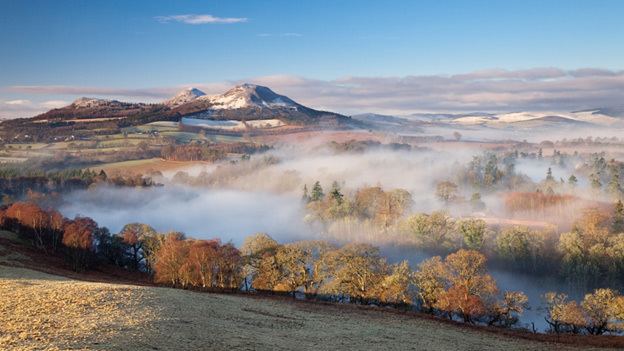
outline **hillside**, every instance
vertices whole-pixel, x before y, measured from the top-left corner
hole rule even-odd
[[[63,268],[62,262],[46,259],[12,233],[0,230],[0,346],[2,350],[73,349],[88,350],[191,350],[205,349],[218,350],[242,349],[303,350],[407,350],[543,350],[547,349],[574,350],[571,346],[529,339],[536,338],[555,341],[555,336],[519,334],[498,329],[487,329],[457,324],[423,315],[376,307],[297,301],[288,297],[206,293],[128,283],[128,277],[113,276],[101,271],[78,275]],[[593,340],[576,336],[566,336],[566,342]],[[599,345],[617,341],[611,337],[597,339]]]
[[[174,289],[78,281],[21,268],[0,266],[0,343],[2,350],[22,350],[49,349],[116,350],[120,349],[147,350],[248,349],[299,350],[367,349],[390,350],[420,349],[435,350],[541,350],[553,348],[552,344],[513,338],[408,315],[354,306],[324,305],[291,301],[286,298],[258,298],[245,296],[199,293]],[[557,345],[558,350],[574,349]]]

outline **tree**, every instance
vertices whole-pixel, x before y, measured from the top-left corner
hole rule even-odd
[[[216,264],[217,274],[216,272],[217,287],[224,289],[239,289],[242,276],[242,259],[241,252],[231,243],[227,243],[219,247]]]
[[[245,278],[245,287],[248,291],[251,287],[251,281],[255,281],[262,265],[266,268],[266,261],[263,265],[263,261],[266,256],[273,256],[279,245],[275,240],[265,233],[258,233],[246,238],[245,239],[241,248],[241,253],[243,257],[244,266],[243,269],[243,274]]]
[[[278,290],[282,290],[290,292],[295,298],[295,293],[298,288],[302,287],[305,289],[309,284],[312,274],[308,265],[311,257],[311,252],[300,246],[295,244],[288,244],[281,246],[279,246],[275,254],[275,259],[279,272]]]
[[[140,269],[140,264],[145,258],[143,250],[144,239],[148,236],[154,235],[156,232],[153,228],[148,225],[139,223],[132,223],[124,226],[119,234],[122,238],[122,241],[130,248],[130,257],[131,267],[136,270]]]
[[[323,189],[322,188],[319,181],[316,181],[313,186],[311,196],[311,201],[321,201],[324,197]]]
[[[304,203],[309,203],[311,200],[311,198],[308,191],[307,185],[304,184],[303,190],[302,201]]]
[[[547,315],[545,318],[546,322],[550,325],[551,330],[556,333],[567,332],[578,333],[585,324],[585,318],[579,305],[574,301],[568,301],[567,295],[561,293],[549,292],[544,295],[546,306]]]
[[[203,288],[208,288],[214,286],[220,242],[217,240],[194,240],[190,245],[188,255],[188,259],[192,276],[192,283]]]
[[[177,233],[173,232],[165,235],[164,239],[157,253],[156,262],[154,263],[155,277],[155,281],[159,283],[169,284],[174,287],[178,286],[185,287],[189,281],[185,270],[183,270],[188,255],[189,243],[184,238],[184,236]]]
[[[478,192],[476,192],[471,195],[470,203],[473,211],[480,211],[484,210],[486,206],[484,202],[483,202],[481,198],[481,194]]]
[[[600,335],[608,331],[618,332],[624,330],[622,323],[616,323],[616,320],[622,318],[621,304],[622,298],[614,291],[610,289],[597,289],[592,293],[586,294],[581,304],[586,319],[585,328],[589,334]]]
[[[344,196],[340,191],[340,187],[339,185],[335,180],[332,184],[332,188],[330,192],[330,196],[333,201],[338,205],[341,205],[343,201]]]
[[[462,134],[457,131],[454,131],[453,133],[453,137],[454,137],[456,141],[460,141],[462,137]]]
[[[432,312],[435,306],[437,306],[438,302],[446,287],[447,268],[440,256],[435,256],[426,260],[425,260],[419,264],[418,269],[414,274],[414,281],[417,288],[419,298],[424,309],[429,312]]]
[[[348,244],[343,247],[330,253],[329,262],[332,278],[331,284],[327,287],[329,292],[346,295],[352,302],[359,301],[363,303],[367,300],[377,298],[381,287],[382,282],[388,272],[388,266],[384,258],[379,255],[379,249],[367,244]]]
[[[68,254],[72,267],[76,271],[82,271],[87,267],[89,258],[92,253],[92,250],[94,242],[94,235],[97,228],[97,223],[90,218],[86,217],[76,217],[74,220],[68,221],[65,224],[63,229],[64,233],[62,242],[68,250]]]
[[[463,241],[466,248],[473,250],[480,250],[483,245],[485,236],[487,229],[487,225],[485,221],[481,219],[469,219],[460,221],[458,226],[459,230],[463,237]]]
[[[449,314],[449,317],[455,314],[459,315],[465,323],[473,323],[475,319],[485,314],[486,308],[482,300],[479,296],[470,293],[466,287],[461,285],[453,285],[446,291],[442,293],[437,303],[437,307]]]
[[[390,274],[386,275],[381,284],[381,290],[379,296],[380,300],[385,303],[400,304],[411,304],[413,300],[409,290],[413,282],[413,274],[410,269],[408,262],[404,260],[398,264],[392,265]]]
[[[601,189],[602,185],[600,178],[600,172],[596,173],[592,173],[590,176],[590,180],[591,186],[592,188],[597,190]]]
[[[456,224],[450,216],[446,212],[436,211],[428,215],[423,213],[410,216],[406,221],[405,226],[409,235],[413,236],[419,244],[427,248],[436,249],[453,249],[459,246],[455,236],[456,228]]]
[[[489,317],[488,325],[497,325],[505,327],[510,327],[517,323],[519,319],[519,315],[523,313],[528,307],[528,297],[523,292],[509,291],[505,291],[502,301],[495,303],[488,313]]]
[[[452,201],[456,199],[458,195],[457,193],[458,187],[456,184],[450,181],[441,181],[436,186],[436,196],[447,205]]]
[[[577,177],[573,174],[568,178],[568,184],[573,188],[577,186],[578,181]]]
[[[496,238],[496,251],[499,256],[506,261],[511,262],[514,266],[523,270],[531,270],[535,271],[538,267],[539,260],[541,259],[544,243],[542,235],[538,232],[522,226],[511,226],[503,229],[501,233]]]
[[[554,182],[554,178],[552,174],[552,169],[549,167],[547,171],[546,181],[549,182]]]

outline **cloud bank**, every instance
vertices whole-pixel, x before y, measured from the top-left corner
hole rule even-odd
[[[228,24],[246,22],[248,18],[230,18],[218,17],[208,14],[185,14],[183,15],[161,16],[154,17],[157,21],[163,23],[178,22],[182,23],[195,25],[208,24]]]
[[[134,101],[143,101],[147,98],[153,102],[168,98],[184,87],[194,86],[210,94],[221,93],[237,84],[248,82],[269,86],[278,93],[289,96],[299,102],[314,108],[334,111],[346,114],[369,112],[404,115],[416,112],[468,112],[481,111],[490,112],[550,110],[555,111],[568,111],[601,107],[622,106],[624,93],[624,71],[589,68],[570,70],[549,67],[519,70],[489,69],[454,75],[414,75],[399,77],[365,77],[351,76],[330,80],[313,79],[290,75],[259,76],[245,79],[205,83],[190,83],[177,86],[139,89],[124,89],[93,87],[55,86],[14,86],[5,88],[6,91],[28,95],[39,94],[47,95],[98,96],[112,97]],[[29,95],[22,98],[29,99]]]

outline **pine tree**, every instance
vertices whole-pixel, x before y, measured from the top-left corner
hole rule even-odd
[[[551,182],[554,181],[554,177],[553,177],[551,168],[549,167],[547,171],[547,175],[546,180],[547,181]]]
[[[602,184],[600,180],[600,173],[592,173],[590,176],[591,184],[592,188],[596,189],[600,189],[602,186]]]
[[[309,203],[311,200],[308,190],[307,186],[305,183],[303,189],[302,202],[307,203]]]
[[[321,201],[324,197],[323,189],[322,188],[319,181],[316,181],[313,186],[312,192],[311,195],[311,201]]]
[[[330,194],[331,198],[339,205],[342,204],[344,195],[340,192],[340,188],[338,183],[335,180],[332,185],[332,190],[331,188]]]
[[[619,170],[616,164],[617,163],[611,163],[609,167],[610,177],[608,188],[609,193],[614,194],[612,195],[618,196],[621,194],[622,190],[620,183],[619,176]]]

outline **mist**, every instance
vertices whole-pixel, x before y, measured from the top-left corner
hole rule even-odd
[[[65,197],[65,203],[59,209],[65,216],[72,217],[79,215],[91,217],[114,233],[119,232],[125,224],[137,222],[149,224],[159,232],[178,231],[192,237],[204,239],[219,238],[225,242],[230,241],[239,246],[246,236],[259,232],[269,233],[278,241],[291,241],[305,238],[310,232],[303,221],[304,213],[299,199],[289,194],[273,194],[265,192],[247,192],[231,190],[201,189],[172,184],[165,187],[135,188],[128,189],[124,188],[102,187],[95,189],[75,192]]]

